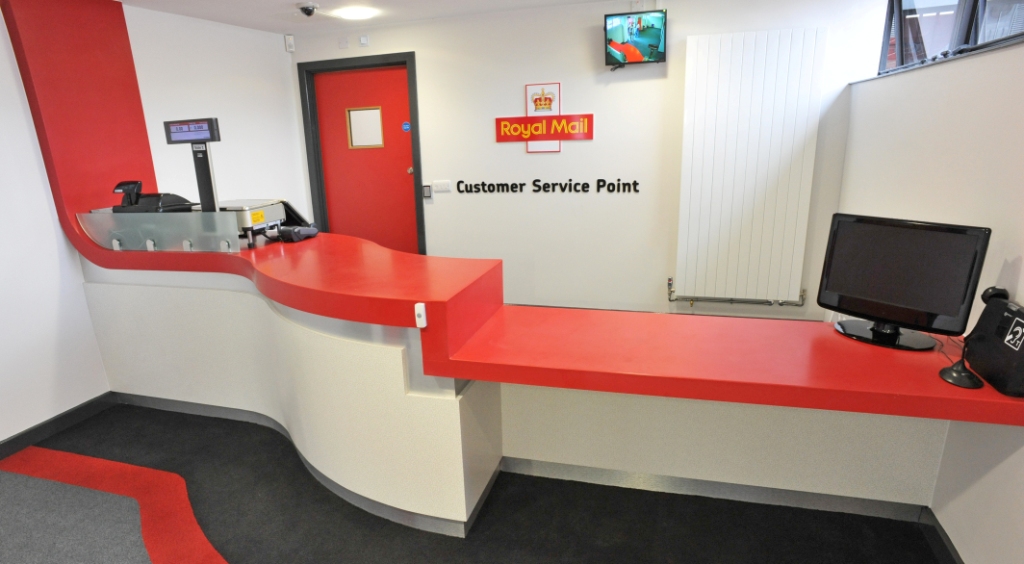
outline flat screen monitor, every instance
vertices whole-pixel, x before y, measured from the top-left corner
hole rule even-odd
[[[666,61],[666,30],[667,10],[637,12],[606,15],[604,20],[606,65],[618,67],[638,63],[658,63]]]
[[[817,301],[824,308],[860,318],[841,322],[836,327],[839,332],[852,338],[901,349],[930,350],[935,344],[932,338],[917,332],[922,331],[946,335],[960,335],[964,333],[975,295],[991,231],[987,228],[951,225],[843,214],[833,216]]]

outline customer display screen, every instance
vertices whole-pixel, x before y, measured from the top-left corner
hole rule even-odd
[[[968,233],[949,232],[856,222],[839,222],[833,236],[830,268],[827,274],[826,290],[837,294],[940,315],[957,316],[965,299],[978,253],[980,236]]]
[[[216,118],[199,119],[168,122],[164,122],[165,132],[168,144],[200,142],[203,141],[219,141],[219,130]]]
[[[605,44],[606,65],[620,65],[666,61],[666,27],[667,13],[664,9],[659,11],[627,13],[606,15],[604,25],[606,33]]]

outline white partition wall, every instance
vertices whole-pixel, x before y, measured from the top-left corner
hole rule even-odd
[[[752,299],[795,300],[799,298],[820,107],[820,86],[826,33],[823,28],[735,34],[690,36],[687,40],[684,131],[676,276],[677,295]]]
[[[649,484],[668,477],[763,488],[775,491],[802,492],[915,505],[930,505],[949,422],[940,420],[622,394],[502,384],[503,454],[508,458],[620,472],[644,477],[629,487],[647,488]]]

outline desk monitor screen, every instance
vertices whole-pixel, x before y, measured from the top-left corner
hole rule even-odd
[[[638,63],[653,63],[666,62],[666,30],[667,10],[614,14],[606,15],[604,25],[606,31],[605,44],[606,65],[616,67]]]
[[[975,295],[991,229],[839,214],[834,214],[817,301],[821,307],[871,321],[850,320],[837,324],[838,331],[852,338],[901,349],[930,350],[934,345],[934,340],[915,331],[900,331],[901,328],[948,335],[963,335]]]
[[[164,122],[165,133],[168,144],[177,144],[207,141],[212,142],[220,141],[218,122],[216,118],[197,119]]]

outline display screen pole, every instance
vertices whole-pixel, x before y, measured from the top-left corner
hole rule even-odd
[[[212,168],[210,149],[210,143],[192,143],[192,149],[200,200],[201,208],[202,212],[213,212],[218,211],[218,206],[215,183]]]

